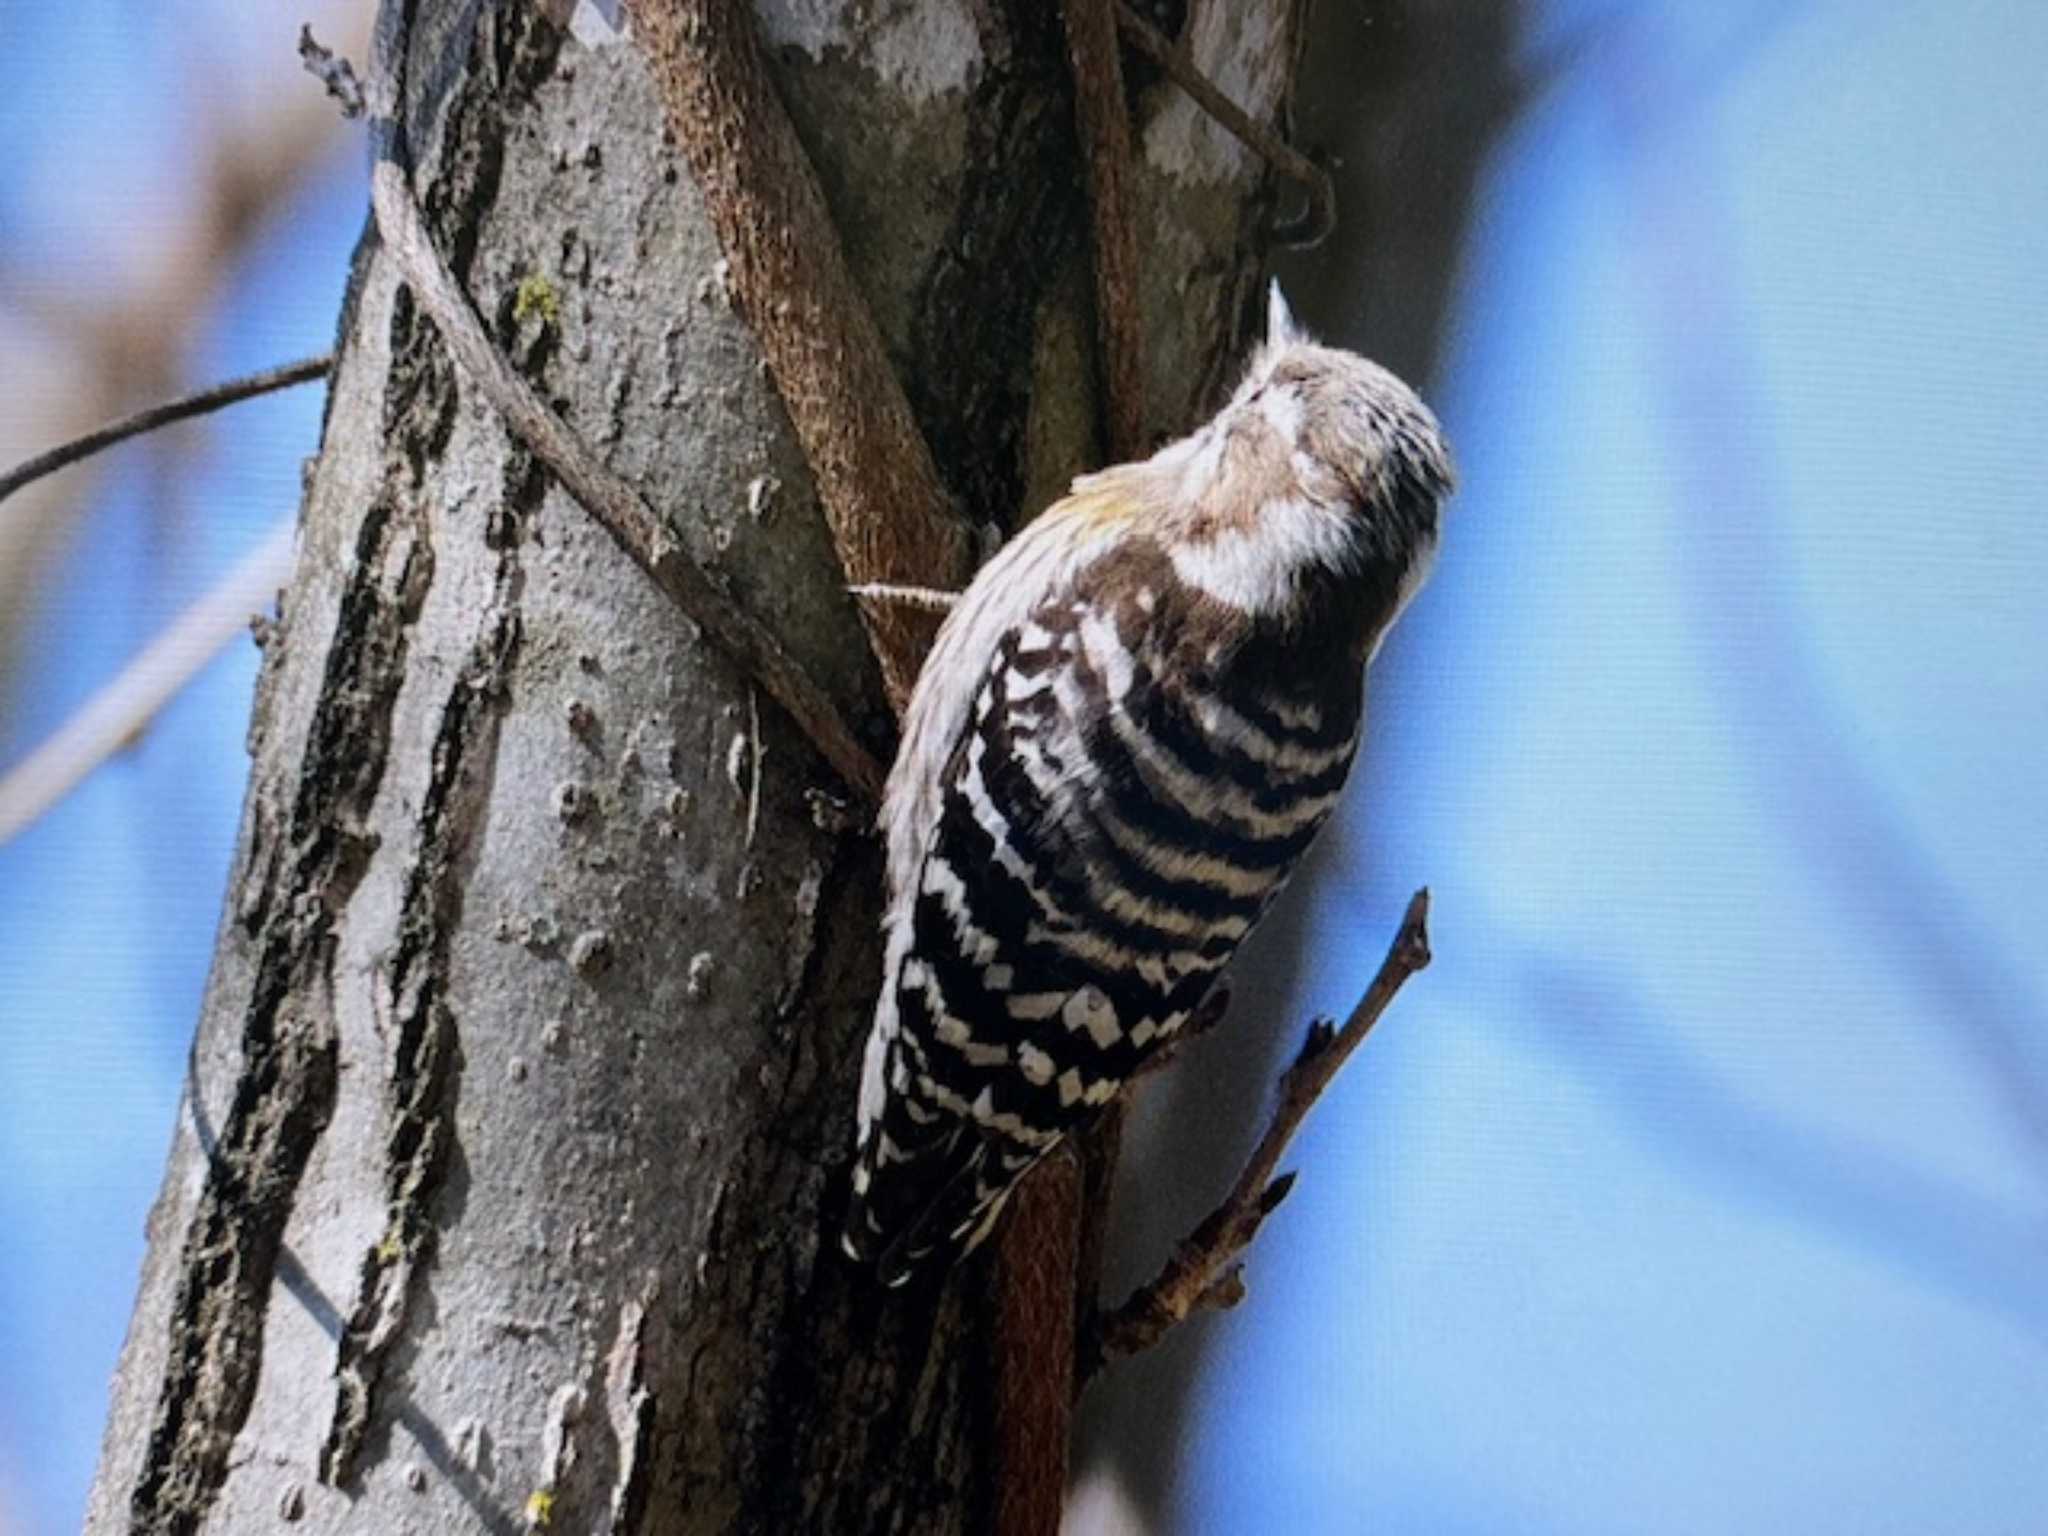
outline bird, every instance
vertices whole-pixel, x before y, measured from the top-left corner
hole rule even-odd
[[[1064,1138],[1086,1127],[1185,1026],[1337,805],[1361,736],[1365,667],[1432,567],[1455,470],[1437,418],[1393,372],[1299,328],[1276,281],[1269,290],[1266,329],[1232,395],[1211,420],[1143,460],[1088,473],[987,561],[949,610],[911,693],[880,813],[886,868],[883,980],[863,1059],[842,1249],[888,1287],[944,1270],[986,1238],[1019,1180]]]

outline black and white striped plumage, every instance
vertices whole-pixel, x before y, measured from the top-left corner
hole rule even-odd
[[[1208,425],[1143,462],[1087,476],[988,563],[950,613],[914,691],[883,808],[889,879],[884,983],[865,1059],[854,1183],[843,1245],[895,1285],[930,1255],[950,1257],[981,1240],[1015,1182],[1064,1135],[1098,1114],[1146,1057],[1170,1041],[1266,908],[1336,803],[1358,741],[1365,662],[1427,571],[1451,474],[1446,447],[1427,408],[1394,376],[1355,355],[1313,344],[1295,331],[1275,287],[1267,339],[1229,404]]]

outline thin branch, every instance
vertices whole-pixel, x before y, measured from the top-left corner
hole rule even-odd
[[[848,586],[847,591],[859,601],[896,604],[918,611],[943,615],[950,612],[961,596],[961,592],[918,586],[905,586],[874,582]]]
[[[1327,238],[1337,223],[1337,206],[1334,182],[1328,170],[1284,139],[1277,131],[1253,118],[1201,73],[1181,48],[1129,8],[1128,0],[1118,0],[1116,21],[1126,41],[1150,58],[1210,116],[1270,165],[1300,185],[1307,195],[1308,205],[1302,217],[1273,227],[1270,234],[1278,243],[1299,248],[1313,247]]]
[[[631,14],[661,94],[665,117],[689,165],[729,266],[729,283],[756,337],[814,478],[848,582],[955,587],[968,570],[968,541],[891,364],[870,308],[854,282],[814,170],[762,61],[746,0],[632,0]],[[869,605],[862,608],[893,704],[902,709],[931,638],[930,622],[906,610]]]
[[[302,24],[297,47],[303,66],[323,83],[329,96],[337,102],[344,118],[352,119],[362,116],[367,105],[364,89],[348,58],[318,43],[309,24]]]
[[[27,485],[135,436],[263,394],[275,392],[323,377],[332,369],[332,354],[325,354],[233,379],[183,397],[149,407],[31,457],[0,476],[0,502]]]
[[[1141,456],[1145,431],[1144,344],[1140,306],[1137,246],[1130,213],[1131,137],[1116,33],[1118,0],[1063,0],[1063,12],[1076,96],[1076,111],[1092,207],[1099,372],[1107,399],[1106,417],[1111,461],[1127,461]]]
[[[251,618],[269,605],[289,574],[294,526],[288,519],[216,586],[182,614],[52,736],[0,780],[0,844],[4,844],[46,812],[99,765],[135,741],[163,707],[229,642],[247,630]]]
[[[385,246],[457,361],[520,439],[613,539],[702,630],[783,707],[847,783],[873,800],[879,798],[884,769],[853,732],[834,700],[805,672],[770,629],[739,606],[682,548],[662,516],[547,405],[490,340],[466,295],[432,242],[408,182],[395,116],[401,108],[402,29],[379,24],[370,90],[382,97],[371,123],[377,151],[371,182],[373,212]]]
[[[1083,1384],[1105,1365],[1152,1347],[1177,1324],[1199,1310],[1234,1305],[1244,1293],[1237,1263],[1265,1220],[1290,1191],[1295,1175],[1273,1176],[1290,1141],[1346,1060],[1358,1048],[1406,981],[1431,961],[1427,924],[1429,901],[1427,889],[1415,893],[1391,946],[1375,977],[1340,1030],[1323,1019],[1313,1024],[1299,1053],[1282,1078],[1279,1103],[1267,1128],[1228,1196],[1182,1243],[1157,1277],[1108,1315],[1085,1345],[1079,1375]]]

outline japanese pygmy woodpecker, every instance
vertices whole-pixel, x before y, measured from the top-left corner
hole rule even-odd
[[[1436,420],[1407,385],[1369,360],[1315,342],[1296,327],[1275,284],[1266,335],[1235,392],[1214,419],[1145,460],[1086,475],[988,562],[949,612],[911,697],[882,812],[888,876],[883,984],[865,1057],[845,1249],[891,1284],[970,1249],[990,1230],[1014,1184],[1064,1136],[1088,1124],[1150,1056],[1168,1045],[1274,898],[1336,804],[1360,738],[1364,667],[1431,567],[1453,468]]]

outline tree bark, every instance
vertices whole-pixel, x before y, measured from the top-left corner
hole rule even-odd
[[[949,1532],[983,1529],[995,1497],[987,1260],[935,1292],[887,1297],[839,1261],[827,1233],[844,1177],[859,1059],[878,975],[879,858],[862,807],[823,816],[815,790],[846,800],[802,735],[644,579],[475,396],[373,235],[353,264],[320,454],[309,472],[294,575],[269,638],[250,734],[252,770],[227,905],[88,1517],[90,1532],[273,1529],[282,1519],[308,1531]],[[887,749],[888,710],[799,449],[723,280],[722,253],[673,151],[640,52],[590,5],[386,0],[413,6],[406,126],[432,234],[510,357]],[[891,6],[760,0],[760,34],[870,305],[964,521],[1006,531],[1098,458],[1086,210],[1057,8],[1019,0]],[[1264,168],[1166,83],[1140,81],[1133,102],[1151,429],[1180,429],[1228,371],[1256,285]],[[1295,57],[1296,0],[1207,1],[1187,18],[1195,58],[1256,115],[1277,110]]]

